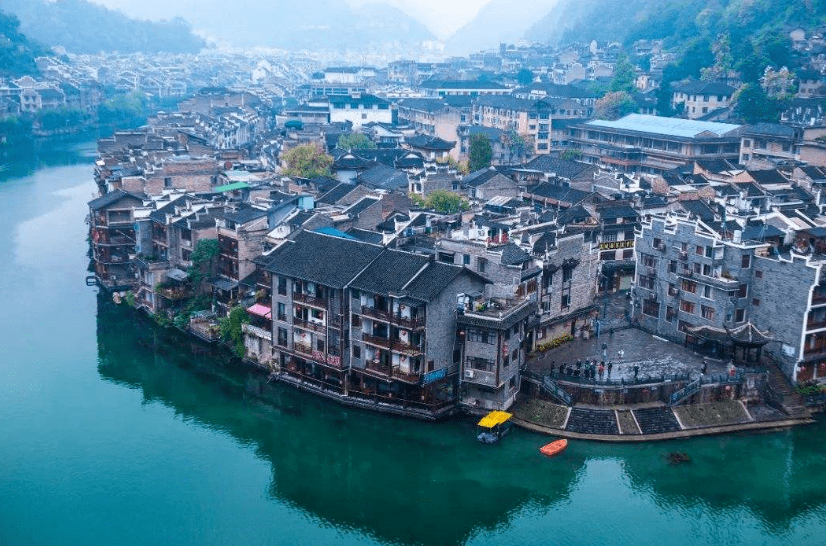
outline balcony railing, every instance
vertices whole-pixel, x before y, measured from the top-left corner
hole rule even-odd
[[[361,311],[362,315],[387,322],[391,321],[393,317],[391,313],[386,311],[381,310],[366,306],[362,306]]]
[[[242,324],[242,332],[246,333],[259,338],[265,339],[271,342],[272,340],[272,333],[262,328],[249,324]]]
[[[381,310],[366,306],[361,306],[361,314],[367,317],[398,325],[406,328],[413,329],[424,327],[426,323],[424,316],[408,318],[403,317],[399,314],[394,314],[388,311]]]
[[[327,301],[307,294],[297,292],[293,292],[293,300],[299,302],[319,308],[327,310]]]
[[[422,346],[418,346],[414,345],[398,340],[391,340],[391,348],[393,351],[413,356],[422,355],[424,350]]]
[[[390,339],[372,335],[366,334],[362,334],[363,341],[369,344],[380,347],[388,349],[392,348],[392,342]]]
[[[499,385],[496,381],[496,373],[491,371],[482,370],[470,368],[465,368],[462,378],[464,382],[494,387],[498,387]]]
[[[392,373],[392,366],[388,364],[383,364],[374,360],[365,360],[365,368],[373,372],[389,377]]]
[[[308,329],[317,332],[322,333],[326,333],[326,323],[321,323],[309,321],[293,317],[293,324],[299,328]]]
[[[311,346],[299,343],[294,343],[293,346],[294,351],[303,355],[305,355],[311,358],[313,357],[313,349]]]

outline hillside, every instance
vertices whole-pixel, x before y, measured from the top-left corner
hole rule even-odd
[[[695,39],[712,39],[723,33],[730,33],[732,44],[745,43],[763,39],[768,34],[773,34],[799,26],[810,29],[826,22],[826,0],[679,0],[668,2],[656,0],[561,0],[557,5],[526,32],[526,37],[531,40],[550,43],[598,40],[630,43],[637,39],[665,39],[668,46],[680,45]]]
[[[36,73],[37,69],[34,61],[35,57],[45,53],[45,48],[29,40],[19,29],[20,24],[17,18],[13,15],[0,11],[0,77],[12,77]]]
[[[547,13],[553,6],[557,4],[557,0],[537,0],[514,10],[513,0],[493,0],[481,8],[475,17],[461,28],[446,41],[446,49],[450,54],[464,55],[480,50],[497,48],[500,43],[513,43],[521,39],[529,27],[540,17]]]
[[[21,21],[20,29],[26,35],[49,46],[62,46],[73,53],[96,53],[102,51],[118,51],[122,53],[144,52],[149,53],[195,53],[204,46],[203,40],[195,36],[186,22],[181,19],[156,22],[132,19],[121,13],[84,0],[58,0],[54,2],[43,0],[3,0],[4,9],[16,15]]]

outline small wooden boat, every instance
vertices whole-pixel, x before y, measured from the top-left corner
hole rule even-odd
[[[545,456],[552,457],[557,455],[566,449],[568,443],[566,439],[558,439],[540,448],[540,452]]]

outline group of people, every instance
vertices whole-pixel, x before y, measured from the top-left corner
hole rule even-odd
[[[576,377],[581,377],[585,379],[594,379],[598,377],[602,379],[603,377],[610,378],[611,373],[613,366],[612,362],[598,361],[595,358],[591,360],[586,359],[585,361],[578,359],[575,364],[569,365],[563,362],[557,367],[555,362],[551,362],[550,370],[561,375]]]

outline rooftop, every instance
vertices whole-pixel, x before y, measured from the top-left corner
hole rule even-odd
[[[630,114],[615,121],[601,120],[595,120],[585,123],[586,126],[600,127],[684,138],[715,138],[726,136],[742,127],[740,125],[702,121],[638,114]]]

